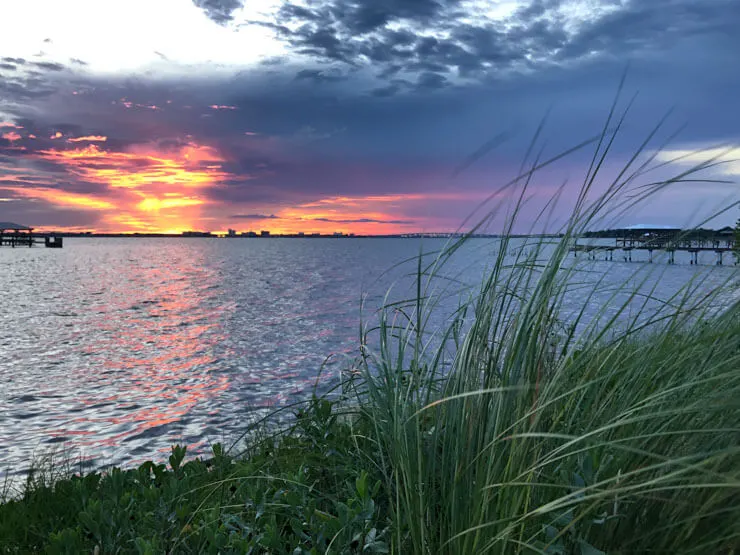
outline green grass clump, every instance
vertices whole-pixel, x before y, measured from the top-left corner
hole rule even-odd
[[[535,171],[552,161],[529,160],[518,178],[501,188],[513,202],[491,269],[440,331],[429,326],[456,281],[442,277],[441,270],[466,242],[453,240],[430,261],[421,255],[416,262],[414,295],[409,300],[385,304],[376,327],[364,329],[361,355],[343,380],[341,396],[313,399],[288,428],[267,437],[246,436],[247,451],[235,458],[216,447],[212,459],[184,462],[184,450],[175,447],[168,467],[148,462],[137,469],[111,471],[49,482],[30,479],[21,495],[0,505],[0,551],[69,553],[278,553],[515,554],[740,553],[740,302],[726,300],[737,291],[731,282],[707,292],[691,283],[660,303],[648,285],[656,279],[649,273],[634,285],[617,290],[596,317],[585,317],[603,281],[584,283],[583,274],[568,259],[569,246],[597,219],[620,212],[673,184],[699,179],[694,174],[713,165],[711,160],[670,179],[633,186],[635,180],[651,170],[644,144],[593,201],[596,177],[622,121],[611,112],[570,217],[553,243],[539,238],[516,250],[510,235]],[[543,210],[543,219],[553,210],[556,199]]]

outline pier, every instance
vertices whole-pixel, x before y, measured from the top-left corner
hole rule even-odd
[[[58,236],[36,236],[32,233],[34,228],[11,222],[0,222],[0,247],[20,248],[21,247],[33,247],[38,245],[42,245],[47,248],[63,248],[63,238]]]
[[[626,262],[633,262],[632,253],[641,251],[648,254],[646,262],[653,263],[655,253],[667,253],[667,264],[676,264],[676,252],[684,252],[689,254],[689,265],[698,265],[700,253],[709,252],[715,254],[715,264],[721,266],[726,263],[738,265],[740,261],[737,255],[740,254],[735,243],[734,231],[729,227],[718,231],[708,230],[655,229],[641,228],[635,229],[616,230],[612,237],[615,241],[614,245],[575,244],[569,249],[576,256],[583,252],[592,260],[600,259],[613,261],[617,250],[617,261],[620,257]]]

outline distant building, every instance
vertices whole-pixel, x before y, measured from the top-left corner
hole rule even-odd
[[[228,237],[236,237],[237,233],[236,230],[232,229],[228,229],[227,234]]]
[[[260,236],[263,237],[269,237],[270,235],[270,231],[263,230],[260,232]]]
[[[298,232],[298,237],[304,237],[305,235],[305,233],[303,232]]]
[[[247,237],[257,237],[257,233],[253,231],[247,231],[249,232],[244,232],[240,235]]]
[[[336,232],[332,235],[335,237],[342,237],[343,235],[343,233],[341,232]]]

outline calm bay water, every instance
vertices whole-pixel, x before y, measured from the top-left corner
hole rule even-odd
[[[300,240],[276,239],[66,239],[64,249],[0,249],[0,474],[22,472],[33,457],[62,446],[98,465],[134,463],[167,453],[171,444],[183,441],[194,451],[236,436],[258,409],[277,406],[309,394],[328,355],[332,355],[321,382],[328,387],[347,360],[358,352],[361,295],[367,292],[366,305],[371,309],[381,305],[383,294],[393,283],[401,298],[409,281],[404,275],[412,266],[382,274],[395,263],[419,254],[420,241],[409,239],[341,239]],[[677,257],[677,266],[650,265],[660,276],[650,276],[649,287],[658,281],[657,295],[667,297],[693,278],[706,291],[733,277],[734,267],[691,266]],[[476,284],[497,247],[496,241],[476,239],[457,258],[448,271]],[[590,277],[607,274],[602,293],[591,301],[594,313],[608,301],[610,287],[629,281],[637,268],[648,264],[615,262],[594,262]],[[425,251],[443,246],[442,240],[424,240]]]

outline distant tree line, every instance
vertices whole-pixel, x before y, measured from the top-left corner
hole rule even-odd
[[[658,233],[662,235],[679,235],[683,237],[695,239],[705,239],[710,240],[719,236],[732,234],[733,228],[728,226],[717,230],[705,228],[688,229],[674,228],[620,228],[590,231],[583,232],[583,237],[592,238],[610,238]],[[738,224],[734,229],[735,235],[740,231],[740,220],[738,220]]]

